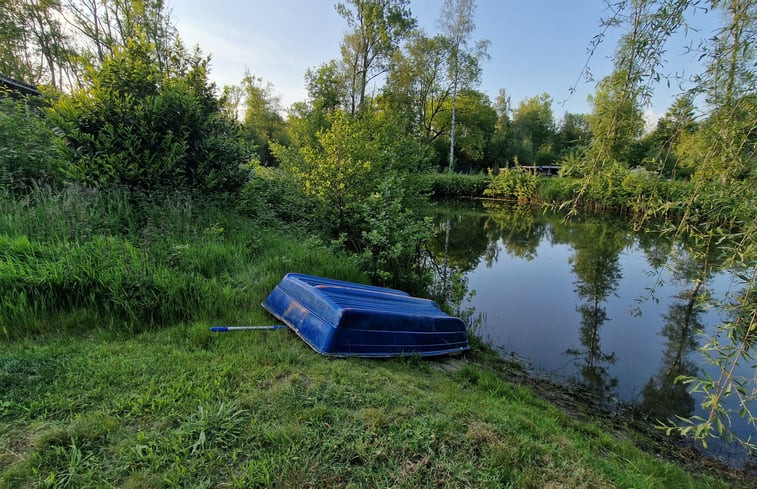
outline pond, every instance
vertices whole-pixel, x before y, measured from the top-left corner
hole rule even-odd
[[[726,315],[721,309],[702,305],[735,294],[738,288],[733,272],[722,268],[715,252],[705,264],[691,257],[691,244],[657,232],[636,232],[623,217],[585,216],[565,221],[562,215],[537,210],[470,203],[443,203],[436,208],[436,235],[431,246],[438,273],[443,279],[458,276],[468,293],[460,307],[473,311],[475,333],[504,356],[516,358],[534,374],[561,381],[588,392],[605,408],[622,406],[646,413],[653,419],[668,419],[674,416],[707,416],[700,406],[702,399],[674,380],[680,375],[695,375],[703,370],[715,375],[698,348]],[[739,446],[724,443],[711,443],[711,453],[724,460],[745,462],[748,458]],[[756,435],[746,421],[735,415],[733,428],[741,437]],[[755,374],[744,364],[737,373],[743,376]]]

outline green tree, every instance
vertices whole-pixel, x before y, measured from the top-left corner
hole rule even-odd
[[[692,0],[629,0],[617,3],[613,17],[603,21],[606,26],[618,25],[627,26],[628,30],[621,38],[614,59],[614,72],[598,83],[595,95],[589,99],[593,109],[588,121],[593,137],[591,144],[586,154],[590,174],[618,164],[628,166],[634,155],[635,145],[643,130],[642,107],[650,102],[653,91],[653,84],[665,76],[661,71],[665,62],[666,44],[672,35],[685,25],[685,12],[692,5]]]
[[[516,144],[514,140],[512,128],[512,104],[510,98],[505,89],[500,89],[495,100],[494,108],[497,114],[497,121],[489,150],[489,159],[494,169],[507,168],[516,155]]]
[[[323,111],[327,113],[332,112],[337,109],[346,107],[345,102],[347,98],[347,88],[344,74],[340,71],[336,61],[333,60],[328,63],[324,63],[314,70],[308,69],[305,76],[307,89],[311,106],[314,110]]]
[[[162,70],[171,70],[176,63],[181,64],[181,60],[174,57],[174,49],[179,42],[176,28],[171,17],[171,12],[164,0],[66,0],[66,12],[71,24],[76,30],[84,42],[82,54],[89,64],[98,65],[104,62],[106,57],[114,54],[116,49],[125,46],[128,40],[143,36],[150,44],[153,58]]]
[[[352,31],[345,35],[341,45],[342,63],[348,90],[350,112],[354,115],[364,108],[367,87],[370,82],[386,72],[389,62],[399,46],[400,42],[415,26],[415,21],[408,7],[409,0],[349,0],[345,3],[337,3],[336,10],[347,22]]]
[[[585,115],[566,112],[563,116],[558,125],[557,132],[555,136],[555,146],[554,150],[558,159],[562,159],[570,154],[574,154],[578,151],[582,150],[590,143],[592,135]]]
[[[490,149],[490,145],[496,129],[497,115],[487,95],[476,90],[465,90],[458,93],[458,103],[459,115],[457,127],[456,159],[458,166],[465,166],[472,169],[482,169],[486,167]],[[444,138],[440,138],[437,145],[438,154],[443,155],[447,146],[448,141]],[[442,120],[446,119],[446,126],[450,125],[449,119],[452,113],[449,109],[452,101],[448,99]],[[441,156],[438,161],[444,162]]]
[[[592,163],[601,168],[614,162],[627,165],[630,160],[632,150],[634,144],[642,134],[644,124],[640,102],[633,90],[626,85],[629,76],[623,71],[617,71],[603,79],[598,85],[594,96],[589,99],[593,109],[591,114],[586,118],[593,137],[589,150],[589,158]]]
[[[555,159],[553,151],[553,140],[556,132],[551,98],[547,93],[521,101],[513,113],[510,129],[515,140],[517,157],[521,163],[526,165],[551,163]]]
[[[253,76],[248,73],[243,79],[242,86],[244,97],[245,112],[243,126],[250,139],[258,150],[258,157],[261,163],[266,166],[272,166],[275,162],[270,146],[272,143],[288,145],[288,136],[285,123],[280,114],[281,109],[279,99],[273,92],[273,87],[270,83],[264,84],[262,79]]]
[[[489,42],[485,40],[472,43],[471,37],[475,28],[474,17],[476,6],[474,0],[445,0],[440,16],[439,23],[443,33],[450,44],[450,55],[448,65],[448,76],[452,83],[452,97],[449,150],[449,172],[453,171],[454,167],[455,147],[455,134],[457,114],[457,99],[459,91],[473,87],[479,80],[481,72],[480,67],[480,60],[488,56],[487,51]]]
[[[59,90],[74,83],[77,75],[77,64],[73,40],[66,33],[62,22],[64,10],[59,0],[0,0],[0,44],[3,48],[0,52],[0,72],[13,78],[35,84],[48,84]]]
[[[334,235],[349,229],[349,222],[363,198],[375,189],[382,173],[381,162],[375,161],[374,156],[381,152],[373,136],[367,120],[355,119],[342,111],[336,111],[330,118],[330,128],[319,131],[316,136],[315,144],[299,148],[300,155],[293,155],[285,150],[284,146],[274,145],[274,149],[283,166],[299,183],[305,194],[319,201],[323,217]]]
[[[741,181],[757,172],[757,126],[754,113],[757,108],[757,75],[754,68],[757,61],[757,5],[750,1],[742,0],[712,1],[718,13],[722,14],[724,23],[717,33],[702,47],[703,57],[708,62],[706,72],[695,78],[698,83],[696,90],[704,94],[707,102],[712,108],[707,119],[701,125],[696,137],[699,143],[690,141],[685,163],[692,167],[698,159],[696,176],[703,180],[719,180],[724,184],[735,181]]]
[[[312,139],[293,137],[289,148],[279,144],[271,145],[282,169],[288,172],[307,201],[314,203],[314,214],[321,230],[330,238],[337,238],[347,248],[365,258],[366,267],[375,282],[388,285],[409,287],[423,278],[425,273],[417,260],[421,242],[429,236],[429,224],[412,210],[420,197],[404,177],[409,171],[416,171],[422,166],[425,154],[412,136],[405,131],[405,124],[395,113],[369,110],[356,117],[343,110],[336,110],[327,115],[328,124],[317,132]]]
[[[60,98],[51,111],[49,118],[62,132],[69,164],[66,170],[69,178],[98,187],[117,185],[143,190],[165,187],[192,189],[205,192],[235,191],[247,180],[247,172],[241,166],[249,160],[250,153],[242,142],[238,124],[222,116],[213,87],[207,80],[207,60],[198,55],[174,54],[183,58],[183,68],[171,76],[163,72],[154,57],[154,49],[145,39],[131,39],[123,49],[116,48],[113,55],[106,56],[100,69],[90,69],[86,74],[89,88],[83,88]]]
[[[740,271],[738,291],[719,305],[729,311],[729,319],[718,327],[710,340],[700,349],[720,373],[711,377],[691,376],[683,380],[693,390],[703,394],[706,416],[670,425],[668,431],[691,435],[705,443],[709,436],[728,437],[731,416],[738,415],[724,405],[725,398],[736,397],[740,413],[753,427],[757,421],[752,405],[757,395],[753,379],[738,378],[734,373],[743,362],[753,362],[752,347],[757,326],[754,292],[757,288],[757,238],[757,208],[753,205],[757,183],[757,143],[755,117],[757,106],[754,64],[757,53],[757,4],[752,0],[631,0],[616,3],[613,16],[609,21],[629,28],[615,56],[615,72],[601,83],[594,101],[595,109],[590,121],[594,138],[587,154],[587,173],[576,203],[593,181],[602,179],[608,168],[613,171],[628,153],[629,144],[637,133],[639,109],[649,100],[656,82],[664,77],[664,54],[672,34],[686,25],[686,14],[704,5],[708,14],[720,16],[721,25],[717,32],[702,39],[698,46],[705,68],[692,77],[692,94],[705,96],[704,118],[695,133],[683,131],[675,148],[680,166],[695,169],[689,193],[683,201],[657,203],[654,191],[639,193],[651,212],[665,213],[672,207],[677,208],[676,232],[691,234],[706,250],[729,243],[729,265]],[[707,251],[697,251],[696,260],[707,263]],[[756,447],[747,440],[741,440],[746,446]]]
[[[412,130],[424,143],[429,145],[449,130],[448,119],[444,113],[452,88],[447,76],[447,64],[449,60],[449,44],[447,39],[441,36],[431,38],[420,32],[416,32],[409,39],[403,52],[398,52],[395,56],[384,93],[391,101],[392,109],[408,114],[411,121]]]
[[[693,168],[682,167],[679,163],[678,153],[679,149],[685,150],[692,136],[697,132],[699,125],[696,119],[695,108],[691,96],[683,95],[676,99],[664,116],[658,122],[655,130],[643,138],[642,143],[646,148],[646,154],[644,160],[645,166],[650,170],[659,172],[667,178],[679,176],[687,176],[692,172]]]
[[[290,109],[287,124],[289,138],[297,148],[317,144],[316,135],[319,131],[328,129],[330,122],[330,118],[336,111],[347,110],[348,104],[347,86],[345,76],[337,62],[333,60],[328,63],[321,64],[317,69],[308,69],[305,76],[308,95],[308,101],[295,103]],[[296,147],[292,151],[297,152]]]

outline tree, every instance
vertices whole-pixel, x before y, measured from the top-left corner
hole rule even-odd
[[[736,398],[740,414],[753,427],[757,421],[752,407],[757,393],[753,378],[740,378],[734,374],[738,365],[753,361],[752,350],[757,323],[754,306],[757,287],[757,249],[754,245],[757,228],[757,208],[753,205],[757,183],[757,126],[754,115],[757,111],[757,98],[754,65],[757,54],[757,4],[752,0],[631,0],[617,2],[610,23],[628,26],[629,32],[622,39],[615,57],[615,72],[601,83],[594,101],[595,109],[590,122],[594,138],[587,154],[588,169],[576,203],[594,179],[600,180],[606,167],[617,167],[638,130],[638,114],[641,106],[649,100],[656,82],[664,78],[664,54],[671,35],[686,25],[686,12],[704,6],[706,11],[721,16],[721,26],[716,33],[701,40],[698,47],[705,69],[691,78],[693,95],[703,95],[707,104],[702,123],[694,133],[683,131],[675,149],[681,164],[696,169],[689,192],[684,201],[657,203],[654,190],[644,197],[650,213],[666,214],[671,206],[677,206],[675,232],[689,234],[702,244],[705,251],[697,252],[697,259],[706,264],[709,249],[728,243],[730,266],[740,270],[737,291],[719,305],[728,311],[728,319],[716,328],[711,340],[699,349],[719,373],[708,376],[689,376],[678,379],[703,395],[706,416],[672,422],[666,430],[692,436],[706,444],[708,436],[727,437],[732,416],[738,415],[723,404],[726,398]],[[746,447],[757,448],[753,442],[741,440]]]
[[[77,74],[76,57],[71,37],[66,34],[61,20],[64,16],[60,0],[0,0],[0,11],[4,14],[0,18],[0,44],[3,48],[0,52],[0,72],[13,78],[36,84],[48,84],[59,90],[74,83]]]
[[[309,201],[314,203],[321,229],[331,239],[337,238],[346,248],[356,252],[366,260],[366,266],[374,281],[387,285],[408,286],[420,276],[417,259],[421,240],[428,236],[429,223],[409,210],[420,197],[412,188],[404,176],[411,171],[417,171],[424,159],[424,153],[405,130],[404,125],[397,114],[367,109],[358,118],[343,110],[336,110],[327,115],[328,124],[311,138],[292,137],[292,146],[273,144],[273,151],[282,168],[291,175],[300,191]]]
[[[757,62],[757,6],[753,1],[743,0],[717,1],[712,0],[712,4],[723,17],[724,23],[717,33],[702,46],[702,56],[707,62],[706,71],[695,78],[697,83],[696,92],[703,93],[711,109],[708,118],[701,126],[696,139],[700,140],[697,151],[690,151],[689,165],[698,160],[696,176],[704,180],[719,180],[724,184],[743,180],[757,171],[757,127],[754,114],[757,107],[757,74],[754,67]]]
[[[449,77],[452,82],[452,110],[450,132],[449,172],[453,171],[454,164],[455,130],[458,92],[463,89],[469,88],[479,80],[480,74],[480,60],[487,56],[488,41],[480,41],[471,45],[471,36],[476,27],[473,19],[476,7],[474,0],[445,0],[439,21],[440,26],[450,45]]]
[[[638,99],[626,85],[627,75],[624,71],[617,71],[605,78],[598,84],[596,92],[589,100],[593,108],[592,113],[586,118],[593,137],[590,149],[589,159],[600,168],[615,161],[627,165],[630,159],[633,143],[641,136],[643,129],[643,120],[641,107]]]
[[[224,116],[232,120],[240,120],[240,109],[244,95],[243,87],[239,85],[224,85],[221,94],[220,100],[221,110]]]
[[[308,69],[305,76],[307,89],[311,105],[313,109],[330,113],[337,109],[345,107],[345,102],[347,98],[347,90],[345,76],[340,71],[336,61],[333,60],[328,63],[321,64],[316,70]]]
[[[527,165],[551,163],[554,159],[552,141],[555,135],[555,124],[552,109],[552,99],[548,94],[544,94],[521,101],[518,106],[513,112],[511,127],[516,143],[516,150],[520,162]]]
[[[692,172],[693,168],[682,167],[679,161],[678,154],[679,150],[685,152],[692,136],[696,133],[699,126],[695,116],[695,109],[691,95],[682,95],[676,99],[667,112],[658,122],[655,130],[642,139],[642,144],[647,148],[644,162],[649,170],[658,171],[667,178],[678,176],[687,176]]]
[[[352,31],[345,35],[341,45],[342,63],[347,83],[350,107],[350,112],[354,115],[363,109],[368,84],[387,70],[389,61],[399,46],[399,42],[416,26],[408,7],[409,0],[349,0],[345,3],[337,3],[336,10],[347,22]]]
[[[415,32],[406,43],[404,52],[398,52],[395,56],[384,93],[391,101],[393,109],[409,114],[413,132],[428,146],[447,131],[449,127],[444,113],[451,90],[451,84],[447,77],[447,64],[449,60],[449,44],[447,39],[441,36],[431,38],[420,32]]]
[[[492,108],[490,100],[486,94],[475,90],[465,90],[458,94],[459,117],[457,127],[456,162],[471,169],[483,169],[487,164],[486,158],[489,154],[490,144],[494,135],[497,118],[496,111]],[[437,160],[443,165],[444,161],[443,157],[448,141],[441,137],[437,145],[438,153],[441,157]],[[444,113],[444,126],[450,127],[451,112],[450,108],[451,100],[447,100]]]
[[[247,172],[241,166],[249,160],[250,153],[242,141],[238,123],[222,116],[220,104],[214,94],[214,88],[207,80],[208,59],[180,52],[173,54],[183,62],[173,75],[162,72],[156,62],[151,44],[144,39],[128,39],[125,48],[115,48],[114,54],[105,56],[101,69],[90,68],[86,75],[89,88],[82,88],[59,98],[48,117],[62,134],[68,159],[67,177],[85,184],[100,187],[116,185],[147,191],[158,188],[184,188],[208,193],[238,190],[247,180]]]
[[[67,12],[72,26],[86,42],[82,53],[89,64],[100,65],[108,55],[114,54],[116,48],[125,46],[127,41],[142,35],[150,44],[155,61],[162,70],[170,70],[177,61],[172,55],[175,46],[178,42],[178,34],[171,18],[171,14],[164,0],[67,0]]]
[[[592,135],[585,115],[566,112],[558,125],[557,133],[555,137],[555,146],[554,150],[559,160],[566,156],[584,148],[590,143]]]
[[[494,107],[497,114],[497,130],[503,132],[508,130],[511,124],[512,106],[510,97],[504,88],[500,88],[495,101]]]
[[[288,137],[284,120],[280,114],[281,109],[279,99],[273,92],[273,86],[269,83],[264,85],[263,80],[247,73],[242,82],[242,88],[244,95],[245,112],[243,126],[250,139],[258,150],[258,157],[263,166],[272,166],[275,162],[270,146],[271,143],[288,144]]]
[[[512,124],[512,106],[510,98],[505,89],[500,89],[495,100],[494,106],[497,116],[495,131],[490,144],[489,154],[488,158],[495,170],[509,166],[509,162],[513,161],[516,154],[516,146],[511,128]]]

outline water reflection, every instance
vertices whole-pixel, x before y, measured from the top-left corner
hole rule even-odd
[[[449,283],[446,290],[457,290],[449,295],[486,316],[477,334],[501,351],[529,359],[534,370],[556,378],[577,380],[601,402],[616,400],[637,406],[656,419],[705,414],[699,406],[700,399],[674,380],[680,376],[698,375],[705,366],[700,352],[701,333],[710,334],[724,318],[722,311],[708,307],[710,294],[722,300],[731,285],[732,273],[722,269],[721,261],[713,252],[705,257],[691,253],[694,245],[664,233],[637,233],[623,219],[587,217],[565,221],[562,216],[524,208],[502,207],[489,204],[457,205],[437,208],[437,234],[430,251]],[[475,297],[466,301],[462,289],[475,290]],[[745,422],[733,428],[750,429]]]
[[[616,364],[616,354],[604,352],[601,344],[600,329],[608,319],[605,303],[610,295],[615,293],[622,275],[618,256],[627,244],[627,234],[607,221],[595,219],[585,223],[579,228],[562,226],[554,238],[571,244],[575,251],[570,260],[572,270],[576,277],[576,292],[579,299],[583,301],[576,307],[582,319],[579,327],[581,348],[569,348],[565,352],[579,360],[577,364],[584,384],[594,395],[597,400],[602,402],[613,396],[619,380],[608,373],[608,366]]]
[[[490,239],[485,258],[487,266],[491,267],[497,259],[499,249],[495,244],[500,238],[508,255],[530,260],[535,257],[537,248],[548,229],[544,219],[537,219],[532,209],[524,206],[504,207],[498,204],[484,201],[483,206],[487,213],[487,218],[485,222],[485,228]]]

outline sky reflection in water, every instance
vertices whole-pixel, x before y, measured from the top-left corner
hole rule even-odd
[[[437,235],[432,247],[438,263],[448,263],[452,270],[464,273],[468,288],[476,294],[462,305],[474,308],[483,319],[476,333],[505,355],[513,354],[528,361],[535,372],[579,383],[607,406],[618,400],[636,405],[656,418],[702,414],[698,398],[688,393],[686,387],[673,381],[680,375],[694,375],[704,364],[697,348],[704,340],[699,331],[709,332],[723,319],[723,312],[702,307],[702,299],[736,292],[732,273],[719,267],[716,253],[707,267],[689,257],[688,244],[654,232],[636,233],[623,218],[584,217],[565,222],[559,215],[530,210],[455,204],[440,206],[436,217]],[[742,436],[748,436],[752,430],[743,419],[735,419],[734,428]],[[742,366],[740,375],[749,375],[749,367]],[[720,452],[732,451],[721,446]]]

